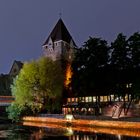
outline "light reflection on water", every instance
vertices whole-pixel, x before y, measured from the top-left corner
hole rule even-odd
[[[128,129],[115,129],[111,128],[95,127],[84,127],[80,126],[74,127],[69,127],[65,125],[56,124],[52,124],[51,122],[51,124],[31,122],[23,122],[23,125],[28,126],[46,127],[49,128],[57,128],[61,129],[60,128],[69,131],[67,132],[72,131],[76,131],[87,132],[98,133],[102,133],[114,135],[123,135],[127,136],[140,137],[140,129],[134,129],[136,130]]]
[[[69,127],[56,124],[52,124],[38,123],[24,122],[23,124],[24,126],[19,125],[17,126],[3,126],[2,128],[0,124],[0,139],[11,140],[42,140],[46,139],[57,140],[140,140],[140,130],[134,130],[136,131],[130,130],[117,130],[104,128],[100,128],[76,127],[74,128],[69,126]]]

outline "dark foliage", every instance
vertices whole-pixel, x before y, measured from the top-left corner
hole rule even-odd
[[[135,33],[127,39],[122,33],[118,34],[117,38],[113,41],[109,47],[108,42],[99,38],[94,38],[90,37],[84,44],[82,48],[78,48],[76,53],[75,58],[72,64],[73,74],[72,81],[70,85],[72,88],[72,90],[75,94],[75,96],[94,95],[99,95],[116,94],[122,96],[123,96],[128,93],[139,96],[140,86],[140,36],[139,32]]]

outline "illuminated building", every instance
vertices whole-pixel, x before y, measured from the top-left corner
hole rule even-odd
[[[103,95],[99,93],[99,95],[95,94],[91,95],[76,97],[74,95],[70,90],[67,90],[67,97],[66,95],[64,100],[66,100],[67,101],[63,103],[62,112],[65,114],[69,113],[80,114],[78,113],[86,114],[97,115],[102,114],[105,112],[109,111],[110,105],[109,103],[112,103],[111,108],[110,114],[115,116],[121,116],[123,113],[121,112],[126,112],[124,113],[127,114],[129,107],[129,103],[131,103],[131,94],[126,94],[124,98],[117,95],[110,93],[112,94]],[[61,18],[60,18],[52,31],[42,46],[44,51],[45,56],[50,58],[55,61],[56,60],[61,60],[62,64],[62,68],[64,69],[65,77],[64,83],[64,87],[67,88],[70,83],[70,82],[72,75],[71,66],[71,62],[73,61],[75,49],[76,45],[72,37],[68,31]],[[126,88],[129,88],[133,85],[130,83],[126,85]],[[123,110],[124,104],[124,100],[125,102],[126,110],[124,111]],[[114,108],[117,105],[115,104],[119,104],[119,107]],[[119,111],[116,115],[117,109],[119,109]],[[105,110],[106,108],[107,106],[107,111]],[[64,64],[63,66],[63,62],[65,62]]]
[[[19,61],[17,61],[15,60],[12,65],[11,70],[10,68],[9,74],[0,74],[0,95],[3,96],[10,96],[11,94],[11,83],[13,82],[13,78],[15,78],[19,73],[23,65],[23,63]]]
[[[42,47],[43,47],[43,51],[45,56],[49,58],[50,58],[55,61],[56,60],[60,60],[62,67],[64,71],[65,78],[64,83],[64,87],[67,88],[70,82],[70,81],[72,74],[71,67],[71,63],[74,57],[74,53],[76,45],[72,37],[66,27],[64,23],[61,18],[60,18],[52,31],[49,36],[44,43]]]
[[[5,108],[10,105],[13,100],[14,102],[14,98],[11,95],[11,83],[12,83],[14,78],[18,75],[23,65],[23,63],[19,61],[16,61],[16,59],[13,63],[11,68],[8,74],[0,74],[0,111],[1,115],[4,114],[5,114]]]
[[[60,60],[63,66],[62,66],[64,70],[65,74],[65,78],[64,85],[66,88],[70,82],[71,76],[72,76],[71,67],[71,63],[74,57],[74,52],[76,45],[73,39],[67,29],[64,23],[61,18],[60,18],[52,31],[49,36],[44,43],[42,47],[43,47],[44,55],[47,57],[51,58],[53,60]],[[66,64],[63,64],[64,63]]]
[[[74,49],[76,46],[76,45],[73,39],[67,29],[62,20],[63,19],[59,19],[57,23],[54,28],[45,42],[42,47],[43,47],[44,55],[47,57],[51,58],[53,60],[58,60],[58,59],[62,60],[62,59],[68,62],[71,62],[74,56]]]

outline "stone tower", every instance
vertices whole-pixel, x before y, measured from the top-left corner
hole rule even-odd
[[[60,18],[54,28],[45,42],[44,41],[43,47],[44,55],[47,57],[51,58],[52,60],[63,59],[61,60],[66,60],[67,62],[71,62],[74,56],[74,49],[76,46],[76,45],[70,34],[67,29],[61,18]]]
[[[72,37],[68,31],[66,27],[61,18],[60,18],[52,31],[47,39],[44,43],[43,46],[44,54],[45,56],[50,58],[55,61],[56,60],[60,60],[62,67],[63,68],[65,73],[65,77],[64,86],[67,88],[71,80],[72,74],[71,67],[71,63],[74,57],[74,52],[76,45]]]

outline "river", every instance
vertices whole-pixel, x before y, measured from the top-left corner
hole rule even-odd
[[[53,140],[140,140],[140,130],[126,130],[124,129],[122,130],[118,129],[120,130],[105,128],[97,128],[99,127],[92,128],[88,128],[80,127],[74,128],[70,126],[62,126],[54,124],[50,124],[46,125],[39,123],[35,123],[27,122],[29,123],[17,124],[19,125],[7,124],[0,124],[0,140],[50,140],[48,139]]]

